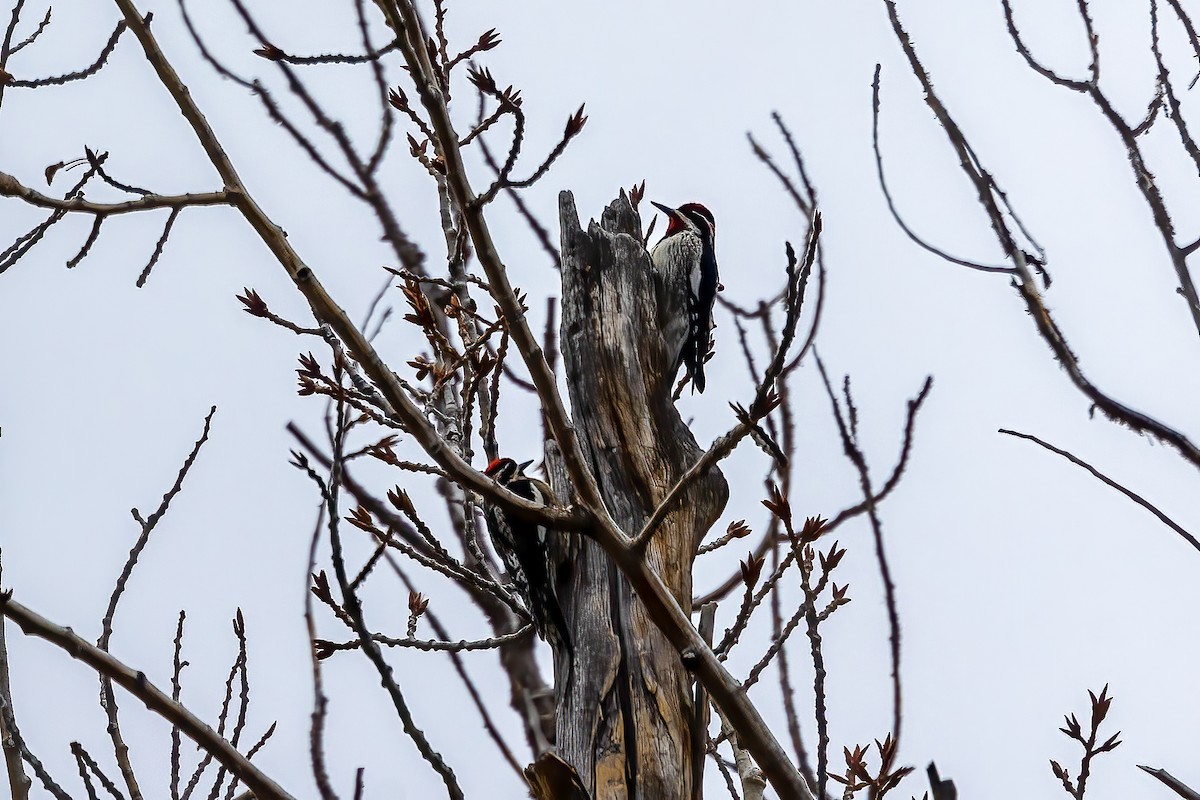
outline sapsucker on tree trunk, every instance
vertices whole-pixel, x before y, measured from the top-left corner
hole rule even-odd
[[[571,195],[560,195],[562,305],[559,343],[576,435],[603,505],[619,529],[633,536],[704,452],[673,402],[668,381],[679,360],[687,330],[690,283],[685,276],[669,286],[645,247],[642,223],[628,196],[623,193],[590,223],[583,226]],[[641,593],[594,537],[573,534],[566,538],[573,549],[557,587],[571,626],[576,654],[573,679],[564,682],[558,705],[556,747],[597,800],[640,798],[691,800],[696,762],[705,758],[703,743],[694,743],[693,678],[670,639],[661,632]],[[700,540],[722,514],[729,490],[718,468],[700,474],[656,530],[643,555],[685,617],[692,613],[692,566]],[[551,457],[552,484],[562,501],[568,497],[571,482]],[[685,323],[673,346],[663,340],[664,322],[674,319]]]
[[[555,648],[571,656],[573,649],[567,624],[558,600],[555,584],[555,573],[550,552],[550,532],[544,525],[526,521],[491,503],[485,505],[485,516],[495,550],[502,560],[517,592],[527,608],[538,634]],[[484,473],[515,494],[533,502],[548,506],[557,504],[552,492],[545,482],[525,474],[524,470],[531,462],[520,464],[509,458],[497,458],[489,464]]]
[[[671,381],[681,365],[685,367],[695,389],[703,393],[705,386],[704,365],[711,351],[712,310],[718,288],[718,270],[715,255],[715,222],[712,213],[699,203],[687,203],[675,209],[653,202],[668,218],[667,232],[650,253],[659,287],[659,323],[666,341]]]

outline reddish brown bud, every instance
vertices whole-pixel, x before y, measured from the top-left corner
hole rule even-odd
[[[635,211],[637,210],[639,205],[645,194],[645,180],[643,179],[640,184],[634,184],[629,191],[629,196],[631,205]]]
[[[415,514],[415,508],[409,496],[406,491],[397,486],[393,490],[389,490],[387,494],[388,499],[398,510],[407,515]]]
[[[374,532],[374,521],[372,515],[364,506],[359,504],[350,515],[346,517],[347,522],[365,531],[370,532]]]
[[[244,295],[236,295],[237,299],[245,306],[244,310],[252,315],[260,317],[264,317],[269,314],[269,310],[265,302],[256,291],[244,287],[243,291]]]
[[[770,497],[766,500],[762,500],[762,504],[784,523],[789,523],[791,519],[791,513],[790,504],[777,485],[773,481],[769,486]]]
[[[584,115],[584,106],[582,103],[578,110],[567,121],[564,133],[565,138],[571,138],[579,133],[587,122],[588,117]]]
[[[410,109],[409,101],[404,91],[399,86],[389,91],[388,98],[389,104],[401,112],[407,113]]]
[[[320,369],[319,364],[311,352],[300,355],[299,360],[301,368],[298,372],[302,375],[312,378],[318,378],[320,375]]]
[[[287,55],[279,48],[269,43],[265,43],[261,46],[253,50],[254,54],[271,61],[282,61]]]
[[[727,527],[727,535],[735,539],[744,537],[753,532],[746,524],[745,520],[738,520],[729,523]]]
[[[762,569],[765,562],[765,557],[757,557],[752,553],[748,553],[747,559],[740,562],[741,575],[744,582],[748,588],[753,588],[758,582],[761,576]]]
[[[500,44],[501,40],[495,28],[483,32],[474,48],[478,52],[485,52],[494,48]]]
[[[408,606],[410,613],[415,616],[419,616],[425,612],[429,604],[429,598],[424,597],[420,592],[409,590]]]
[[[819,516],[813,516],[806,519],[804,526],[801,532],[801,539],[804,541],[815,541],[822,534],[828,521]]]

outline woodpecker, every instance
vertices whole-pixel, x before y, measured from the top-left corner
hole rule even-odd
[[[494,547],[504,563],[511,580],[526,607],[539,635],[571,656],[573,650],[567,624],[558,601],[549,551],[549,530],[543,525],[523,520],[491,503],[485,505],[485,516]],[[497,458],[486,467],[485,473],[499,484],[521,497],[546,506],[557,505],[554,496],[547,483],[523,473],[532,461],[519,464],[510,458]]]
[[[711,350],[712,310],[718,288],[718,271],[715,254],[715,222],[712,214],[703,204],[687,203],[675,209],[653,202],[668,218],[667,232],[651,251],[651,260],[658,277],[660,290],[659,307],[660,324],[666,341],[672,381],[681,365],[685,366],[696,391],[703,392],[705,387],[704,364]]]

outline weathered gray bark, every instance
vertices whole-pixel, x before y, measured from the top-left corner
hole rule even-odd
[[[671,402],[667,357],[657,318],[656,290],[649,257],[641,243],[641,222],[624,193],[605,210],[600,221],[582,231],[571,193],[560,195],[562,250],[562,306],[561,343],[575,426],[610,513],[627,534],[635,535],[672,487],[703,453]],[[557,752],[576,769],[594,798],[690,798],[692,791],[689,676],[675,651],[647,615],[622,574],[594,541],[573,539],[560,579],[560,595],[574,634],[575,657],[572,675],[559,674],[560,696],[557,723]],[[692,564],[698,543],[723,510],[729,494],[725,479],[715,470],[696,483],[659,528],[646,554],[685,612],[690,613]]]

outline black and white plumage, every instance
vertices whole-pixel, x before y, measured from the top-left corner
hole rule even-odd
[[[653,248],[650,255],[660,283],[659,306],[659,320],[666,342],[672,380],[681,365],[685,367],[695,390],[703,392],[705,387],[704,364],[711,351],[712,312],[719,283],[718,269],[715,254],[715,221],[711,212],[699,203],[687,203],[675,209],[653,202],[669,219],[665,235]]]
[[[568,627],[558,600],[549,550],[549,531],[544,525],[520,519],[501,508],[490,503],[485,505],[485,516],[495,550],[502,560],[513,584],[528,610],[538,634],[559,649],[571,655],[572,647]],[[519,464],[510,458],[497,458],[485,468],[485,474],[520,497],[546,506],[557,505],[553,493],[545,482],[525,474],[524,470],[531,462]]]

